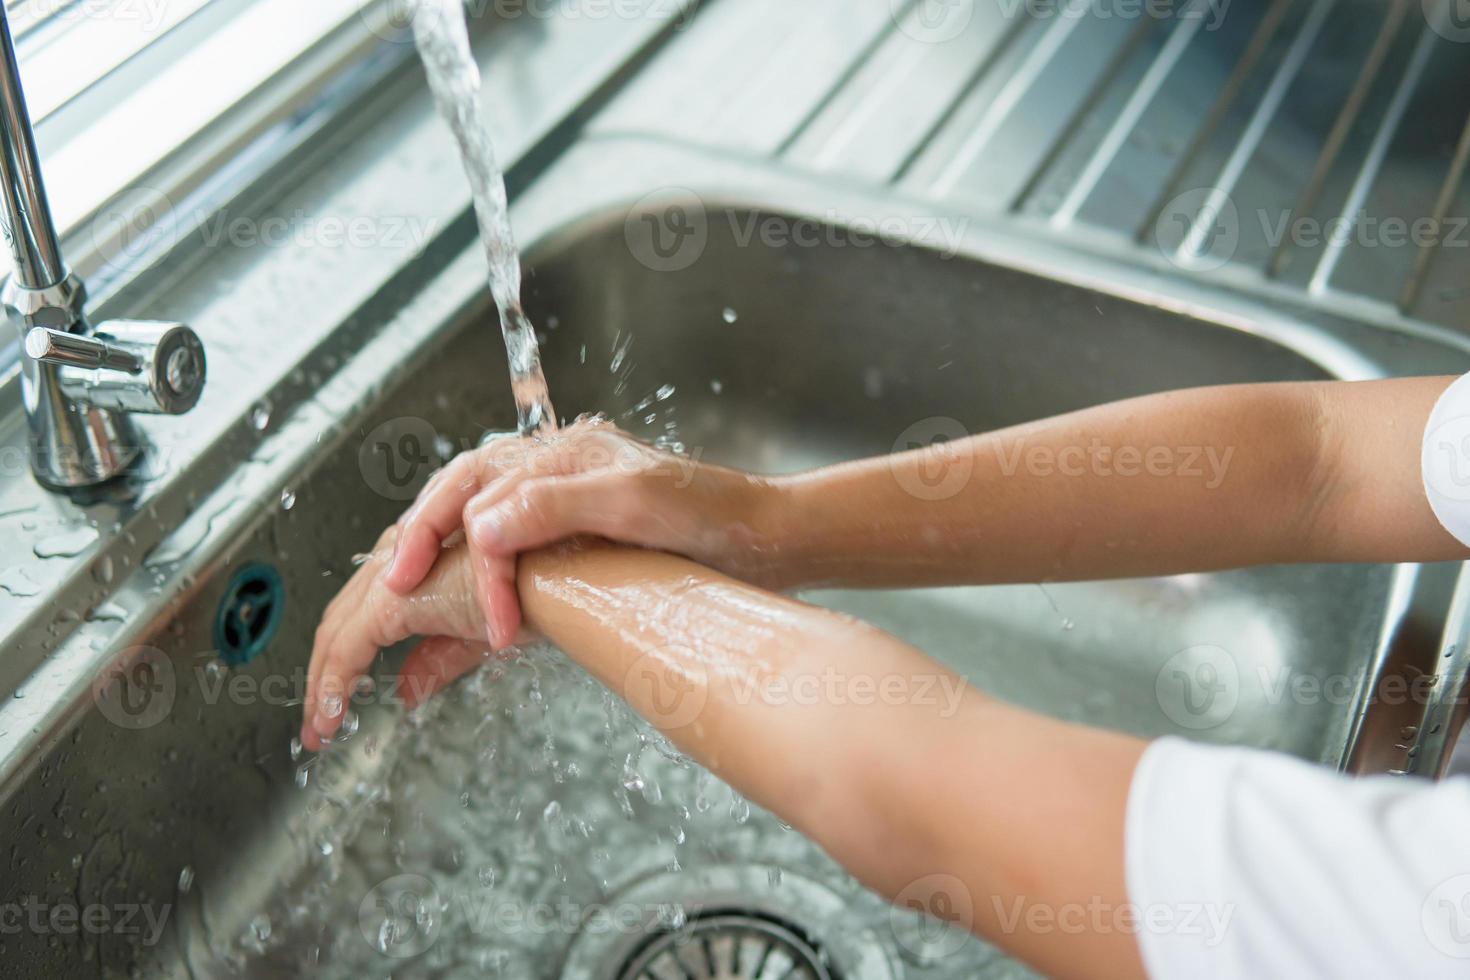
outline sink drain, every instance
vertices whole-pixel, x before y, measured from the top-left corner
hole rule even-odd
[[[677,931],[656,936],[617,973],[618,980],[760,980],[771,976],[786,980],[840,980],[809,941],[792,927],[774,919],[738,911],[701,914]]]
[[[894,980],[900,973],[886,946],[872,928],[871,917],[821,883],[787,870],[777,876],[775,867],[752,863],[663,872],[636,881],[615,894],[601,915],[588,915],[567,953],[559,980]],[[670,911],[677,911],[677,924],[670,921]]]
[[[274,637],[284,611],[284,588],[279,574],[273,566],[256,563],[242,568],[229,583],[221,600],[215,620],[215,643],[221,659],[233,668],[247,664],[264,651]]]

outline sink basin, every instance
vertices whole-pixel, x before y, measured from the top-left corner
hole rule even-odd
[[[31,975],[348,976],[662,977],[677,958],[728,969],[757,952],[784,975],[855,980],[1026,975],[979,939],[890,907],[852,881],[808,841],[691,764],[556,651],[536,650],[477,674],[410,719],[395,704],[391,650],[354,714],[355,731],[317,759],[290,755],[315,619],[365,550],[443,458],[512,423],[503,358],[472,248],[462,239],[451,261],[425,275],[388,331],[357,342],[323,389],[349,407],[333,414],[314,401],[273,421],[259,452],[199,505],[177,557],[189,570],[176,597],[152,600],[97,682],[83,689],[0,799],[7,885],[31,905],[133,908],[132,929],[36,930],[0,937],[0,957]],[[831,215],[904,214],[911,205],[813,185],[798,175],[618,143],[574,150],[518,200],[515,219],[528,248],[527,309],[544,331],[546,371],[561,413],[604,412],[635,433],[729,465],[780,473],[977,432],[1127,396],[1191,385],[1466,369],[1466,352],[1431,341],[1268,313],[1241,296],[1165,291],[1163,278],[971,226],[946,248],[873,239]],[[1274,748],[1334,767],[1370,768],[1404,739],[1397,717],[1368,711],[1372,688],[1389,671],[1437,661],[1457,568],[1345,566],[1278,568],[1153,580],[884,592],[817,591],[807,598],[873,620],[998,695],[1054,715],[1123,730]],[[648,258],[636,235],[673,217],[698,209],[699,255],[677,270]],[[821,232],[807,245],[744,232],[767,222]],[[153,587],[134,576],[117,584],[118,604]],[[668,191],[699,173],[711,192]]]

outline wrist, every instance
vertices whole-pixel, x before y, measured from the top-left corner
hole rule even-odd
[[[745,551],[751,566],[749,578],[767,588],[780,591],[796,590],[814,584],[813,570],[810,564],[812,541],[820,536],[822,517],[820,510],[811,506],[810,477],[808,473],[759,479],[754,484],[744,523],[751,530],[753,539]]]

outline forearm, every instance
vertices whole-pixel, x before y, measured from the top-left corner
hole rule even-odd
[[[1167,393],[1114,403],[923,450],[832,467],[782,481],[786,584],[872,586],[983,583],[1145,576],[1288,562],[1433,560],[1455,556],[1454,544],[1435,524],[1417,484],[1419,436],[1434,400],[1449,379],[1418,378],[1356,385],[1303,383],[1206,388]],[[1374,527],[1394,527],[1392,535],[1375,534]]]
[[[947,910],[1004,948],[1056,976],[1141,975],[1133,936],[1118,929],[1031,933],[1011,919],[1019,909],[1123,908],[1123,818],[1129,779],[1143,745],[1132,739],[1064,725],[992,701],[908,645],[847,617],[758,590],[668,554],[594,547],[524,555],[519,572],[521,600],[529,622],[695,757],[747,796],[807,833],[856,876],[890,898],[902,895],[942,914]],[[940,901],[925,892],[937,883]]]

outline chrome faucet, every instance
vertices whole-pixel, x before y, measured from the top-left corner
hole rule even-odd
[[[192,329],[181,323],[113,319],[92,327],[85,314],[85,287],[63,260],[42,178],[7,15],[0,4],[0,229],[13,256],[13,271],[0,289],[0,301],[22,340],[21,391],[29,425],[32,468],[39,482],[53,489],[81,488],[102,483],[121,475],[142,456],[143,446],[130,418],[131,413],[181,414],[198,401],[206,378],[203,344]]]

